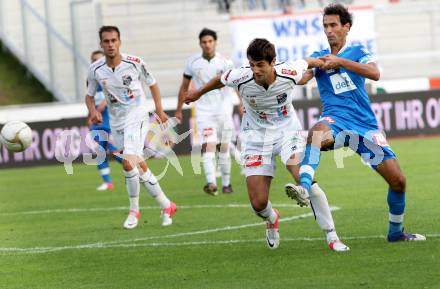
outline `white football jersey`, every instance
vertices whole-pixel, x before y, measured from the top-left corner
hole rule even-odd
[[[107,65],[105,61],[105,57],[101,58],[90,65],[87,84],[88,84],[87,93],[90,96],[94,96],[96,92],[98,83],[101,85],[104,95],[106,99],[110,117],[110,124],[113,129],[122,129],[126,124],[127,116],[132,113],[139,116],[140,118],[148,116],[148,109],[146,105],[146,98],[142,83],[143,81],[148,87],[157,83],[151,73],[147,71],[144,61],[138,57],[130,55],[122,54],[122,61],[114,70]],[[139,113],[144,111],[146,113]]]
[[[196,54],[190,57],[188,60],[184,70],[184,77],[192,80],[196,89],[199,89],[213,78],[218,76],[228,70],[233,69],[233,63],[217,52],[212,59],[208,60],[204,58],[201,54]],[[196,111],[196,116],[207,115],[216,115],[225,113],[232,113],[233,99],[235,92],[228,88],[224,88],[211,91],[205,94],[195,103]]]
[[[221,76],[221,80],[224,85],[237,88],[242,97],[245,110],[242,121],[242,130],[253,129],[279,129],[289,125],[298,130],[302,129],[292,104],[292,93],[296,86],[296,84],[302,77],[308,66],[307,62],[303,60],[286,63],[281,63],[274,66],[276,74],[276,80],[266,89],[256,83],[253,77],[253,73],[250,67],[244,67],[227,71]]]

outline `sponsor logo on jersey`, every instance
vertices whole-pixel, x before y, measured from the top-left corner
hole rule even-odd
[[[254,167],[258,167],[262,165],[263,163],[263,159],[262,155],[247,155],[246,154],[245,159],[244,167],[249,168]]]
[[[356,90],[357,88],[355,84],[346,72],[342,73],[338,73],[330,76],[330,80],[332,84],[333,88],[335,94],[338,94],[349,91]]]
[[[119,101],[111,94],[112,93],[107,92],[107,97],[110,101],[111,103],[115,103]]]
[[[127,60],[132,61],[139,63],[141,62],[140,59],[140,58],[129,56],[127,56]]]
[[[244,75],[246,76],[243,76],[237,79],[232,81],[233,84],[240,84],[238,83],[242,82],[248,78],[250,77],[248,75]]]
[[[297,73],[295,70],[286,69],[282,69],[281,72],[282,74],[294,76],[298,74]]]
[[[288,110],[286,105],[285,105],[281,106],[281,107],[277,109],[277,113],[278,117],[286,117],[288,114]]]
[[[123,92],[122,97],[123,99],[127,101],[128,101],[134,98],[134,95],[131,89],[127,89]]]
[[[276,98],[278,104],[280,104],[285,102],[287,98],[287,94],[286,93],[282,93],[284,94],[277,95]]]
[[[132,81],[132,77],[129,75],[124,75],[123,77],[122,75],[122,80],[124,85],[127,86],[129,86],[130,85]]]
[[[229,70],[225,76],[224,80],[227,81],[232,70]]]
[[[212,128],[204,128],[202,133],[204,137],[207,137],[213,135],[214,131],[214,129]]]
[[[258,114],[260,119],[265,120],[267,120],[267,114],[263,111],[257,111],[257,115]]]

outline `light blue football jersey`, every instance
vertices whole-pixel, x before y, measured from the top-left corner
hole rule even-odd
[[[361,76],[342,67],[337,69],[326,70],[326,71],[315,68],[314,73],[317,81],[323,108],[322,116],[330,116],[342,118],[360,126],[365,127],[377,128],[377,122],[374,114],[371,108],[369,97],[365,88],[365,77]],[[345,46],[336,56],[348,59],[356,62],[365,64],[374,60],[369,52],[360,44],[355,46]],[[328,48],[323,50],[314,52],[311,57],[315,58],[327,55],[331,53]]]

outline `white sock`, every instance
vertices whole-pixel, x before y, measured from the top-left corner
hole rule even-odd
[[[213,152],[205,152],[202,157],[203,159],[203,163],[205,176],[208,183],[211,183],[216,184],[215,167],[216,169],[215,160],[215,153]]]
[[[229,144],[229,150],[231,155],[233,155],[235,160],[237,164],[241,165],[241,156],[240,151],[232,142],[230,143]]]
[[[276,213],[273,209],[270,201],[268,201],[266,208],[260,211],[255,211],[256,214],[265,220],[272,224],[275,223],[277,217]]]
[[[219,153],[219,158],[218,160],[220,168],[222,180],[222,186],[224,186],[225,187],[230,185],[231,162],[231,158],[229,152],[227,153]]]
[[[139,193],[140,189],[139,182],[139,172],[137,168],[132,169],[134,170],[128,171],[124,171],[126,187],[129,197],[130,207],[130,211],[138,212],[139,210]]]
[[[145,173],[140,176],[140,181],[150,194],[158,203],[162,209],[166,208],[170,206],[170,201],[166,196],[162,190],[158,182],[158,181],[151,171],[151,170],[147,169]]]
[[[312,207],[317,222],[321,229],[327,233],[327,237],[332,237],[337,239],[337,236],[334,223],[328,202],[328,201],[324,192],[316,182],[311,187],[309,194]]]
[[[329,241],[339,240],[339,238],[335,230],[331,230],[333,231],[327,231],[326,234],[327,243],[331,242]]]

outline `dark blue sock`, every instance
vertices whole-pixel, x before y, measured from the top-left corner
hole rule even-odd
[[[389,221],[389,228],[388,235],[391,239],[399,237],[402,230],[403,217],[405,206],[405,192],[395,192],[390,189],[388,191],[387,201],[388,203],[390,216]]]
[[[110,170],[107,158],[106,158],[102,163],[98,165],[99,172],[102,178],[105,183],[112,183],[110,176]]]
[[[113,157],[117,162],[122,163],[123,159],[121,155],[117,155],[113,152],[117,152],[118,150],[112,143],[108,143],[108,149],[112,154]]]
[[[303,161],[301,162],[300,173],[300,182],[301,186],[305,188],[309,192],[313,181],[315,172],[319,164],[320,160],[320,149],[312,144],[307,144],[305,149]]]

